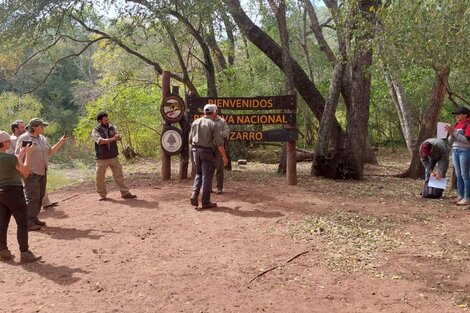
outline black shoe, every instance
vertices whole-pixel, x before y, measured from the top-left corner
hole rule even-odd
[[[43,209],[47,209],[52,208],[58,206],[59,203],[57,202],[53,202],[48,205],[44,206],[43,205]]]
[[[131,193],[128,193],[121,195],[121,198],[126,199],[133,199],[137,198],[137,196]]]
[[[29,251],[21,252],[20,258],[20,262],[23,263],[28,263],[35,262],[41,259],[43,257],[39,256],[35,256],[32,252],[28,250]]]
[[[37,225],[42,226],[46,226],[46,222],[42,221],[41,222],[38,218],[34,223]]]
[[[202,205],[202,209],[206,209],[213,208],[217,207],[217,203],[210,202],[206,204],[204,204]]]
[[[41,228],[41,226],[36,224],[37,223],[31,222],[28,225],[28,231],[39,231]]]
[[[101,196],[99,199],[99,201],[106,201],[110,199],[105,196]]]
[[[196,206],[196,208],[199,204],[198,201],[198,193],[194,192],[191,195],[190,201],[191,205]]]

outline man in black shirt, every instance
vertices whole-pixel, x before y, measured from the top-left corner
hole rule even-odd
[[[107,193],[105,181],[105,176],[107,168],[110,167],[115,181],[121,193],[121,197],[125,199],[132,199],[137,198],[137,196],[129,192],[129,188],[125,185],[123,175],[122,166],[118,159],[118,154],[117,141],[121,141],[121,137],[116,127],[109,123],[108,113],[104,112],[99,112],[97,116],[97,120],[99,123],[93,130],[91,134],[95,142],[96,162],[96,190],[100,197],[99,201],[107,200]]]

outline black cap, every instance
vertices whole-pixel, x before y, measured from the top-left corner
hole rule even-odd
[[[462,114],[466,114],[468,117],[470,114],[470,109],[469,109],[465,107],[460,107],[455,111],[451,113],[455,115]]]

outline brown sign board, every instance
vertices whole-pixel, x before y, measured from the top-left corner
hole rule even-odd
[[[295,126],[296,122],[296,115],[289,113],[268,113],[266,114],[241,114],[237,115],[225,114],[220,114],[221,117],[224,118],[228,125],[243,125],[264,124],[269,125],[278,124],[282,124],[286,125],[289,124]],[[190,120],[191,122],[204,115],[201,113],[194,113],[190,112]]]
[[[284,95],[282,96],[273,96],[263,97],[265,96],[255,97],[220,98],[202,97],[188,97],[188,105],[192,111],[203,108],[207,104],[216,104],[219,109],[238,110],[259,110],[296,109],[296,97],[292,95]]]
[[[273,142],[294,141],[298,139],[298,134],[297,129],[287,128],[279,129],[263,131],[231,131],[227,139],[233,141],[248,141],[269,142]]]

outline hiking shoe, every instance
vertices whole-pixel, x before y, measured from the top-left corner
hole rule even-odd
[[[470,203],[467,199],[463,199],[459,201],[456,203],[456,204],[460,206],[469,205]]]
[[[121,195],[121,198],[126,199],[133,199],[137,198],[137,196],[131,193],[128,193]]]
[[[222,194],[223,193],[223,189],[221,188],[217,188],[217,191],[216,189],[215,194]]]
[[[194,192],[191,195],[190,201],[191,205],[196,206],[196,208],[199,204],[198,201],[198,193]]]
[[[206,204],[204,204],[202,205],[202,209],[206,209],[213,208],[217,207],[217,203],[210,202]]]
[[[108,201],[106,200],[110,199],[105,196],[100,196],[99,201]]]
[[[44,206],[43,205],[43,209],[47,209],[52,208],[58,206],[59,203],[57,202],[53,202],[48,205]]]
[[[461,197],[457,197],[453,199],[452,198],[451,203],[456,203],[461,201],[463,199]]]
[[[28,222],[28,231],[39,231],[41,228],[42,227],[34,222],[30,222],[29,224]]]
[[[46,222],[42,221],[38,219],[35,221],[36,226],[37,225],[42,226],[46,226]]]
[[[4,250],[0,250],[0,260],[8,261],[13,259],[14,257],[14,256],[10,251],[9,249],[2,249]]]
[[[22,263],[28,263],[35,262],[41,259],[43,257],[39,256],[35,256],[32,252],[28,250],[29,251],[21,252],[20,261]]]

